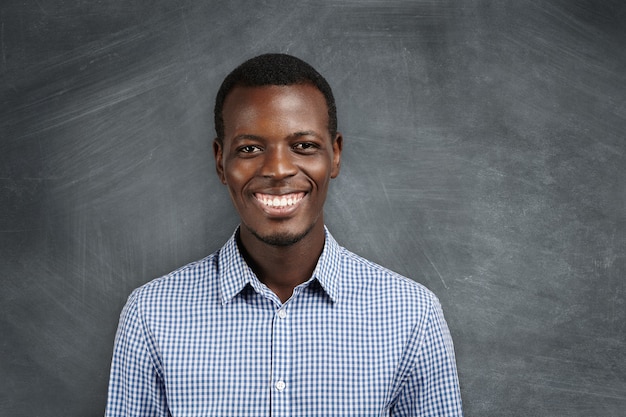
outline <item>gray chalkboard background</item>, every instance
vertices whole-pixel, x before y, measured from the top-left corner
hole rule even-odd
[[[333,183],[326,210],[327,224],[341,245],[425,284],[440,297],[455,341],[466,416],[625,416],[626,405],[626,6],[622,0],[412,1],[46,1],[1,0],[0,23],[0,416],[97,416],[103,413],[113,339],[121,307],[132,288],[219,248],[237,225],[237,216],[215,174],[211,148],[213,99],[221,79],[237,64],[261,52],[289,52],[311,62],[328,78],[336,93],[345,147],[342,175]]]

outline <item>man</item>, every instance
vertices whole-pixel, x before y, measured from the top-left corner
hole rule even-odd
[[[343,138],[338,132],[333,94],[325,79],[306,63],[289,55],[267,54],[248,60],[226,77],[218,93],[215,108],[216,139],[214,145],[217,174],[227,188],[242,223],[233,236],[218,252],[134,290],[122,313],[112,361],[107,416],[453,416],[462,415],[453,346],[438,300],[423,286],[361,258],[338,245],[324,226],[323,207],[330,180],[339,174]]]

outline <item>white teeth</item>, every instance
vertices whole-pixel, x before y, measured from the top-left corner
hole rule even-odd
[[[263,204],[269,207],[283,208],[297,204],[301,200],[303,196],[302,194],[294,194],[286,196],[273,196],[258,194],[257,199]]]

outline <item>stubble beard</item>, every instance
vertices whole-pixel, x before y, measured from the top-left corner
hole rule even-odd
[[[293,245],[297,243],[307,236],[314,226],[315,226],[316,222],[312,222],[308,227],[308,228],[301,233],[290,233],[286,232],[282,233],[274,233],[266,235],[262,235],[255,230],[249,227],[244,225],[252,235],[262,242],[269,245],[279,247],[285,247]]]
[[[242,225],[256,238],[260,241],[268,245],[278,247],[287,247],[296,244],[306,237],[315,227],[324,218],[321,211],[307,227],[303,232],[296,233],[272,231],[264,235],[260,233],[252,227],[242,222]]]

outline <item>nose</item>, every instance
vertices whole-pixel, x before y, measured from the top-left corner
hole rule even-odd
[[[261,168],[261,175],[268,178],[283,179],[296,174],[298,169],[294,163],[292,153],[288,147],[284,146],[279,146],[277,147],[272,147],[267,149],[263,160],[263,164]]]

